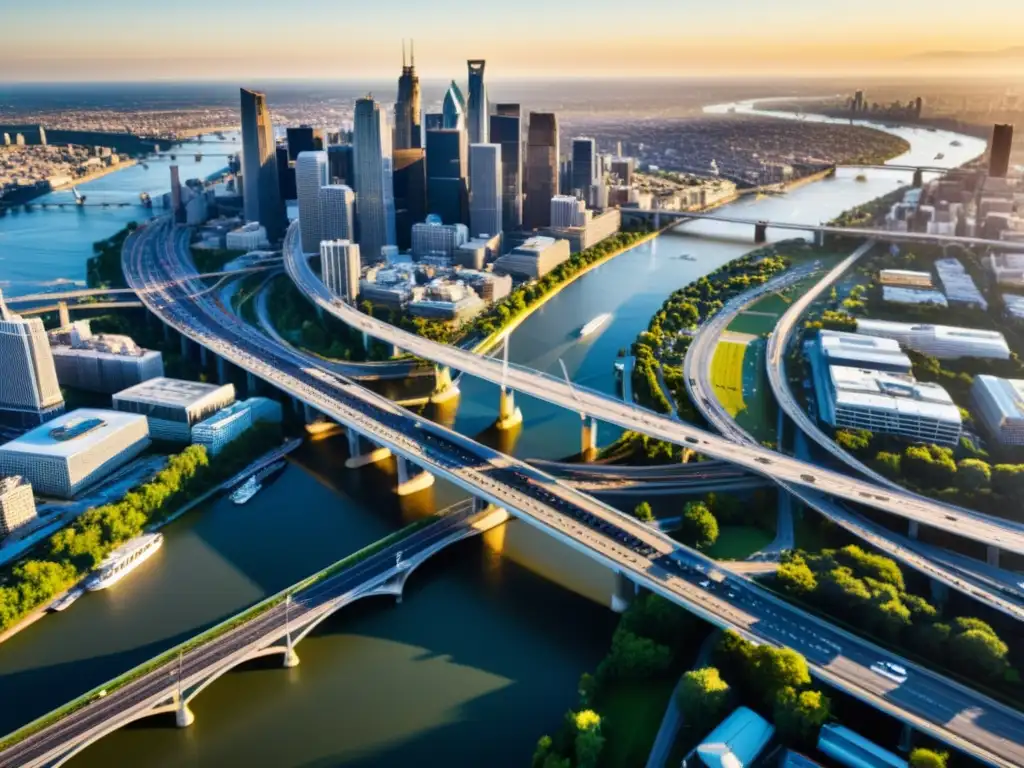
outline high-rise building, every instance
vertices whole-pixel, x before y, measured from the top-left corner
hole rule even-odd
[[[275,149],[275,153],[277,165],[279,194],[282,201],[297,200],[295,169],[295,163],[289,160],[288,148],[286,144],[278,144]]]
[[[559,143],[557,118],[554,113],[530,112],[527,139],[526,174],[525,184],[526,194],[523,211],[524,228],[531,229],[550,226],[550,200],[558,191],[559,169]]]
[[[857,90],[855,93],[852,104],[853,111],[858,112],[862,110],[866,106],[864,100],[864,92],[861,90]]]
[[[424,131],[435,130],[439,130],[444,128],[445,117],[443,113],[426,113],[424,116],[424,120],[423,125]]]
[[[266,227],[269,236],[273,241],[282,235],[285,213],[279,187],[274,135],[269,111],[264,93],[241,88],[241,116],[243,163],[243,189],[244,213],[247,221],[258,221]]]
[[[468,113],[468,139],[470,144],[488,144],[488,118],[489,108],[484,78],[485,60],[468,60],[468,84],[469,90]]]
[[[458,129],[465,128],[466,110],[466,101],[456,82],[452,80],[445,94],[442,107],[443,125],[444,129]]]
[[[322,280],[331,294],[351,304],[355,302],[358,295],[362,265],[359,246],[346,239],[324,240],[320,245],[321,267]]]
[[[327,153],[323,151],[307,151],[301,153],[296,160],[296,181],[300,234],[303,253],[318,253],[320,241],[324,239],[322,222],[320,216],[320,188],[329,183]]]
[[[501,146],[502,190],[502,227],[505,232],[521,229],[523,223],[522,178],[522,145],[520,104],[496,104],[495,114],[491,115],[489,129],[491,141]]]
[[[323,129],[315,129],[310,126],[304,125],[296,127],[290,127],[286,129],[286,134],[288,154],[288,159],[293,162],[297,161],[299,155],[305,152],[323,151],[326,147],[326,138]]]
[[[426,221],[415,224],[412,229],[412,254],[414,259],[418,261],[427,258],[451,261],[455,255],[455,251],[469,240],[468,228],[462,224],[445,225],[436,214],[432,214],[427,217]]]
[[[1013,124],[994,124],[990,143],[989,176],[1003,178],[1007,176],[1012,148]]]
[[[458,128],[427,131],[426,137],[426,162],[428,211],[439,216],[444,224],[466,223],[468,219],[468,149],[465,131]]]
[[[620,185],[630,186],[633,180],[633,176],[635,172],[635,158],[617,156],[611,160],[610,167],[611,173],[618,177]]]
[[[360,251],[363,259],[371,264],[381,259],[383,246],[396,244],[395,209],[393,189],[393,171],[392,138],[386,114],[372,97],[357,99],[355,107],[354,150],[358,232]]]
[[[0,420],[15,426],[32,426],[37,425],[63,412],[64,404],[48,339],[42,321],[37,318],[23,318],[9,310],[0,294],[0,406]]]
[[[47,146],[48,142],[46,132],[44,126],[40,125],[38,130],[39,138],[39,144],[42,146]]]
[[[173,163],[170,167],[170,184],[171,206],[172,217],[175,223],[184,223],[184,207],[182,201],[182,189],[180,179],[179,166]]]
[[[394,190],[396,213],[396,233],[397,245],[401,251],[407,251],[411,246],[411,227],[417,222],[424,220],[427,214],[426,157],[426,150],[419,148],[394,150]]]
[[[572,152],[571,189],[568,193],[573,194],[583,200],[591,202],[591,189],[597,182],[599,178],[597,169],[598,159],[595,139],[587,137],[577,137],[572,140]]]
[[[415,70],[414,52],[410,41],[410,62],[406,65],[404,42],[403,43],[403,62],[402,73],[398,82],[398,92],[395,108],[395,151],[422,147],[421,124],[421,107],[420,82]]]
[[[354,240],[354,191],[346,185],[336,185],[332,184],[319,187],[319,210],[321,230],[320,241],[329,240]]]
[[[587,224],[586,206],[585,202],[572,195],[557,195],[551,198],[551,227],[559,229],[563,228],[582,227]]]
[[[470,228],[472,236],[492,236],[502,232],[502,193],[501,148],[498,144],[476,143],[469,146],[469,162],[471,175],[470,184]]]
[[[355,183],[353,146],[349,144],[341,144],[327,147],[330,180],[332,184],[343,184],[353,187]]]

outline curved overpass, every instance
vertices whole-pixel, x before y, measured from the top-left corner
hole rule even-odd
[[[720,627],[733,629],[753,642],[792,647],[804,655],[814,676],[993,766],[1024,765],[1024,745],[1015,741],[1024,730],[1024,715],[954,681],[907,661],[788,603],[739,575],[725,577],[726,589],[705,585],[716,564],[705,556],[520,462],[420,417],[359,386],[309,366],[215,305],[208,297],[193,299],[181,288],[169,287],[144,298],[150,310],[172,327],[239,366],[398,454],[462,487],[477,498],[504,509],[569,546]],[[125,244],[124,267],[130,283],[138,285],[161,280],[165,269],[173,274],[187,271],[187,229],[176,235],[164,221],[144,228]],[[893,660],[911,670],[909,679],[900,686],[870,670],[879,659]]]
[[[1014,575],[985,565],[973,559],[935,547],[921,545],[855,513],[823,494],[780,481],[780,488],[871,545],[920,572],[1018,620],[1024,620],[1024,604]],[[684,375],[687,391],[692,401],[710,423],[723,434],[740,443],[754,444],[754,438],[741,429],[721,405],[714,393],[710,378],[712,359],[719,339],[739,311],[752,304],[765,294],[782,288],[793,279],[787,275],[782,275],[733,299],[701,327],[691,343],[684,360]],[[870,244],[857,250],[843,262],[851,263],[869,248]]]
[[[783,455],[759,446],[740,444],[728,437],[722,437],[601,393],[525,367],[509,364],[506,369],[502,362],[455,347],[431,341],[364,314],[330,294],[309,265],[297,242],[298,229],[294,223],[287,234],[284,249],[286,270],[302,292],[317,305],[358,330],[426,359],[603,421],[685,447],[714,458],[726,460],[756,474],[841,497],[960,536],[1024,554],[1024,526],[982,516],[969,511],[955,510],[938,502],[914,496],[905,491],[881,490],[877,485]]]

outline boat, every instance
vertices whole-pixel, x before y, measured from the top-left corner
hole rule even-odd
[[[936,160],[940,160],[944,159],[944,153],[939,152],[941,153],[937,153],[934,159]]]
[[[855,181],[860,182],[865,182],[868,180],[866,174],[862,173],[858,173],[855,178]]]
[[[48,606],[48,610],[58,612],[63,611],[85,593],[85,589],[81,587],[76,586]]]
[[[950,142],[950,146],[957,147],[963,146],[962,145],[962,143],[958,140],[953,140]]]
[[[593,333],[599,329],[611,319],[611,313],[603,313],[587,323],[580,329],[579,333],[580,337],[585,337]]]
[[[85,586],[88,591],[98,591],[109,587],[115,584],[140,565],[162,546],[163,535],[159,533],[148,533],[135,538],[110,553],[88,579]]]
[[[687,261],[696,261],[696,259],[693,255],[689,254],[679,254],[676,258]]]
[[[250,477],[231,494],[230,499],[236,504],[244,504],[254,496],[262,487],[263,481],[283,468],[287,463],[282,460],[274,462],[258,471]]]

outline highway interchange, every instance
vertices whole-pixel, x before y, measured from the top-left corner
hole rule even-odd
[[[157,221],[133,236],[125,248],[125,271],[130,285],[160,286],[160,290],[145,292],[150,309],[167,323],[231,361],[377,442],[550,534],[628,576],[633,581],[679,603],[718,626],[732,627],[754,641],[794,647],[806,656],[815,676],[992,765],[1010,766],[1024,763],[1024,747],[1012,741],[1024,728],[1024,716],[968,688],[904,660],[796,608],[741,577],[721,574],[709,559],[516,460],[425,420],[354,384],[315,369],[237,319],[205,295],[194,299],[178,280],[188,270],[188,230],[173,231],[167,223]],[[880,660],[897,661],[909,670],[909,679],[900,685],[870,670]]]
[[[920,497],[902,490],[880,489],[875,484],[784,455],[757,445],[745,445],[612,397],[537,371],[502,362],[455,347],[433,342],[376,319],[332,296],[310,267],[297,242],[298,229],[293,225],[285,239],[284,266],[301,291],[313,302],[356,329],[423,358],[618,426],[686,447],[709,457],[721,459],[772,479],[854,501],[950,533],[1024,555],[1024,526],[1007,521],[991,518]]]

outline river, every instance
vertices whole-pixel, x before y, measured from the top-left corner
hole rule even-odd
[[[484,538],[462,542],[418,570],[400,607],[377,599],[342,610],[297,648],[302,663],[295,670],[261,667],[228,675],[194,701],[195,725],[182,732],[158,721],[145,721],[103,739],[74,760],[71,765],[218,765],[397,766],[420,764],[522,766],[540,733],[556,728],[562,713],[574,703],[577,676],[592,669],[606,649],[616,616],[606,609],[613,581],[607,572],[522,523],[513,522]],[[221,499],[167,527],[164,548],[118,588],[88,595],[63,614],[50,616],[0,646],[5,705],[0,708],[0,733],[8,731],[424,513],[455,501],[460,493],[441,481],[423,495],[400,501],[388,491],[393,479],[382,470],[345,471],[341,439],[307,442],[285,472],[244,507]],[[624,254],[581,277],[523,323],[511,338],[510,359],[558,375],[562,358],[575,382],[613,393],[613,362],[619,348],[628,347],[671,291],[753,248],[751,231],[711,222],[693,222]],[[17,293],[57,279],[82,280],[92,241],[107,237],[142,211],[92,210],[21,213],[0,219],[0,277]],[[458,406],[438,415],[461,430],[524,456],[561,457],[579,450],[579,416],[520,395],[526,428],[514,441],[485,432],[495,416],[498,396],[495,386],[464,377]],[[836,179],[810,184],[781,197],[739,201],[721,210],[740,216],[817,223],[908,182],[908,174],[868,170],[866,182],[854,181],[855,171],[840,169]],[[913,146],[899,162],[935,164],[938,151],[951,166],[981,153],[985,143],[967,136],[896,128]],[[162,192],[168,187],[165,164],[124,170],[83,186],[84,194]],[[577,329],[601,312],[612,312],[613,320],[584,340]],[[211,158],[195,164],[205,176],[223,165]],[[616,430],[603,425],[601,443],[614,438]],[[182,164],[190,167],[193,148],[185,147]]]

